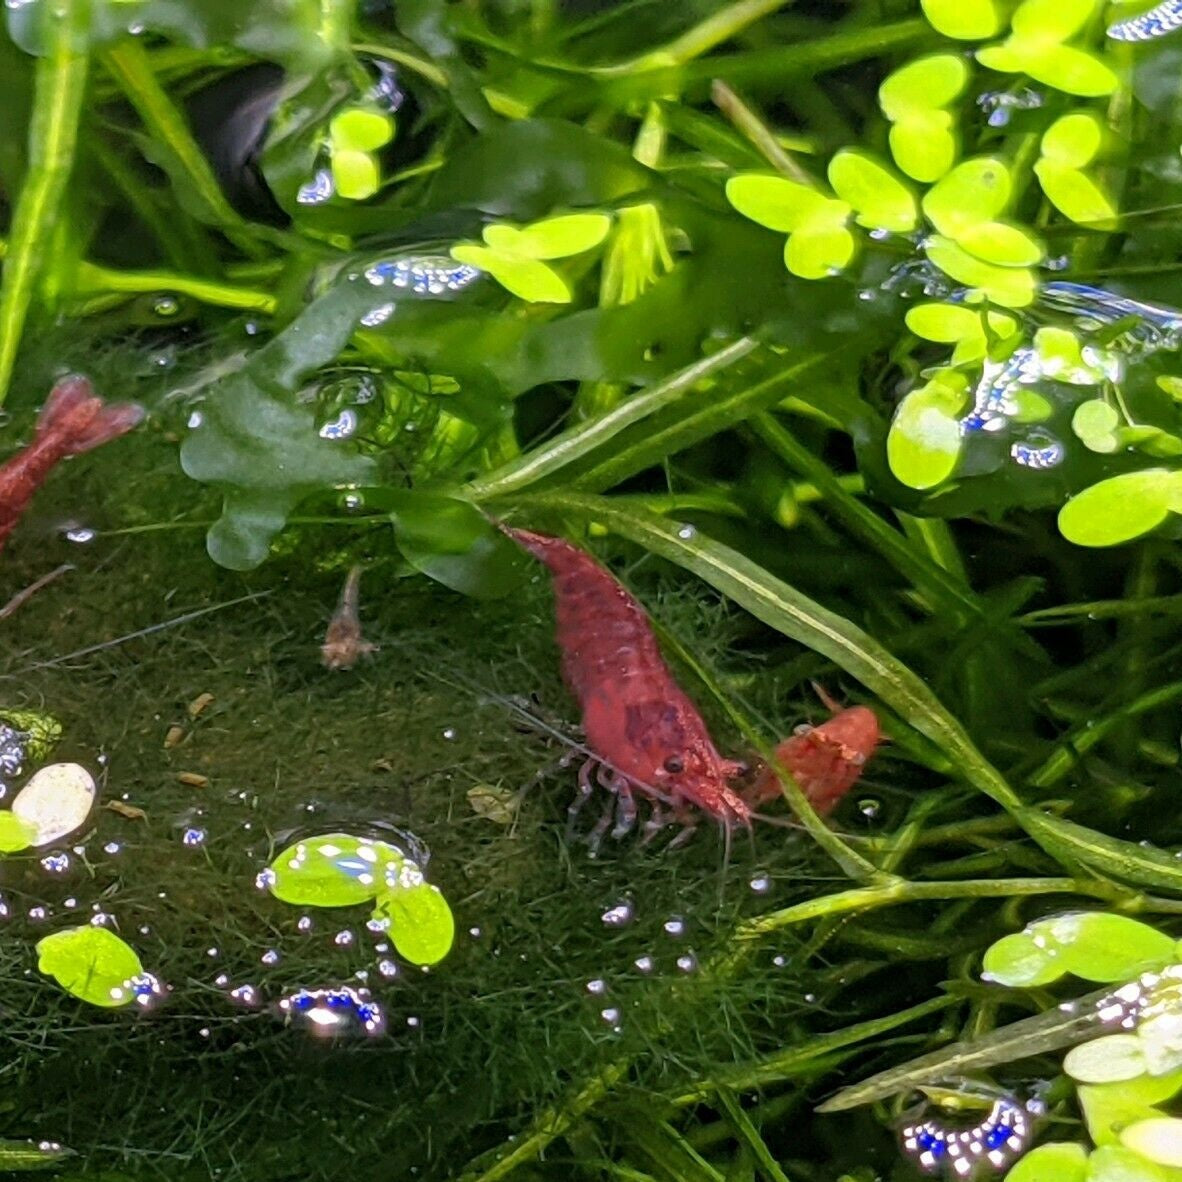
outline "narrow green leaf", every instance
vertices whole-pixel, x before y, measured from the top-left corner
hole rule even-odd
[[[87,81],[88,56],[84,48],[91,17],[91,0],[60,0],[43,14],[47,38],[46,55],[37,61],[27,165],[12,215],[0,289],[0,406],[5,401],[35,285],[42,274],[72,165]]]

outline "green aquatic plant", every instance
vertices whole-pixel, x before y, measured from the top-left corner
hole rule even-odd
[[[102,926],[86,925],[55,932],[39,940],[36,947],[39,971],[54,978],[66,992],[93,1005],[106,1008],[123,1007],[149,999],[159,991],[159,986],[145,971],[134,949],[113,932]]]

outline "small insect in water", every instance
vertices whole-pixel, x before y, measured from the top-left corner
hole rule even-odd
[[[344,670],[352,669],[360,658],[376,651],[377,646],[365,640],[362,635],[359,614],[359,590],[362,567],[354,564],[347,575],[336,610],[330,620],[321,649],[322,661],[326,668]]]
[[[735,785],[748,765],[724,758],[716,748],[703,718],[673,677],[662,656],[650,622],[643,608],[615,577],[586,552],[560,538],[502,525],[504,532],[547,566],[553,575],[557,618],[556,638],[561,650],[564,681],[581,706],[587,745],[592,755],[579,772],[579,795],[569,811],[572,821],[599,784],[614,795],[588,840],[594,851],[609,829],[616,839],[630,832],[637,823],[637,794],[651,803],[651,815],[642,827],[647,840],[671,823],[684,827],[673,843],[687,841],[702,814],[730,828],[751,825],[758,802],[779,795],[778,780],[765,769],[747,795]],[[807,735],[797,734],[776,752],[822,811],[828,811],[857,778],[878,740],[877,720],[867,707],[852,707]]]

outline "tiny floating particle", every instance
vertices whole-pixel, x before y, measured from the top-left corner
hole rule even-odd
[[[182,726],[174,724],[169,727],[164,738],[163,745],[164,749],[170,749],[175,747],[184,739],[186,732]]]
[[[198,773],[188,772],[182,772],[177,775],[178,782],[189,787],[200,788],[204,788],[208,786],[210,779],[206,776]]]

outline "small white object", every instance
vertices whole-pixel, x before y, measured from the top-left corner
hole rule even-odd
[[[37,847],[49,845],[71,834],[83,825],[93,809],[97,793],[95,780],[85,768],[75,763],[58,763],[43,767],[34,774],[13,800],[12,813],[32,827],[35,832],[32,844]]]

